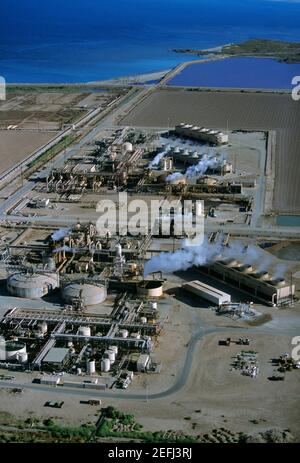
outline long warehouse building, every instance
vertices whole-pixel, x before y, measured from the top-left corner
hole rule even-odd
[[[224,292],[213,287],[203,283],[198,280],[194,280],[181,286],[182,288],[201,297],[202,298],[207,300],[217,305],[221,305],[225,303],[231,303],[231,296]]]

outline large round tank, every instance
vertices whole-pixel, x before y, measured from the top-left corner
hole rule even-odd
[[[86,364],[86,368],[87,374],[91,374],[90,375],[95,373],[96,369],[96,367],[95,360],[88,360]]]
[[[107,358],[103,358],[101,361],[101,371],[104,372],[108,372],[110,369],[111,364],[109,359]]]
[[[151,280],[146,280],[144,281],[138,285],[137,290],[138,294],[140,294],[147,297],[161,297],[163,294],[163,283],[159,281]]]
[[[91,328],[88,326],[80,326],[78,329],[78,335],[83,336],[87,336],[87,337],[91,336]]]
[[[40,274],[20,273],[16,273],[7,278],[7,287],[9,294],[19,297],[31,299],[38,299],[44,296],[50,292],[55,288],[58,287],[58,275],[54,273],[52,274]]]
[[[3,346],[4,350],[5,360],[16,360],[18,355],[27,353],[26,352],[26,344],[23,343],[18,341],[6,341]]]
[[[86,306],[93,305],[102,303],[106,299],[107,295],[107,289],[103,286],[99,286],[88,284],[82,283],[84,284],[78,283],[71,283],[66,285],[62,292],[63,300],[67,303],[71,304],[76,299],[81,298]]]
[[[142,324],[146,324],[147,322],[147,318],[145,317],[141,317],[140,320]]]

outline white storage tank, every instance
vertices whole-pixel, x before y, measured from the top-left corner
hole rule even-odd
[[[112,364],[115,360],[115,356],[116,356],[115,352],[112,351],[108,349],[104,353],[104,357],[109,359]]]
[[[7,289],[10,295],[11,295],[23,298],[34,299],[38,299],[48,294],[54,289],[58,287],[59,283],[58,275],[56,273],[50,274],[39,274],[23,273],[19,272],[21,273],[16,273],[8,277],[7,282]]]
[[[1,343],[0,350],[0,360],[17,360],[18,355],[25,354],[26,352],[26,344],[22,342],[16,341],[6,341]]]
[[[93,360],[88,360],[86,364],[86,368],[87,374],[91,374],[90,375],[95,373],[96,369],[96,366],[94,358]]]
[[[111,347],[110,345],[109,350],[113,351],[117,356],[118,352],[118,346],[114,345],[112,346]]]
[[[158,306],[157,303],[158,302],[150,302],[150,306],[151,310],[156,311]]]
[[[83,300],[84,304],[88,306],[102,303],[106,299],[107,295],[107,291],[105,287],[101,285],[96,285],[76,283],[71,283],[66,285],[62,293],[63,300],[68,304],[72,304],[73,300],[79,298]]]
[[[122,248],[121,244],[117,244],[115,247],[115,250],[116,256],[121,257],[122,255]]]
[[[37,324],[37,330],[43,335],[45,335],[47,333],[48,327],[46,322],[44,321],[43,321]]]
[[[91,336],[91,328],[87,326],[80,326],[78,329],[78,335],[83,336],[87,336],[87,337]]]
[[[147,322],[147,318],[145,317],[141,317],[140,321],[141,321],[142,324],[146,324]]]
[[[107,358],[103,358],[101,361],[101,371],[104,372],[108,372],[110,369],[111,364],[109,359]]]
[[[120,337],[125,338],[127,338],[129,333],[128,334],[128,330],[124,329],[123,329],[119,331]]]

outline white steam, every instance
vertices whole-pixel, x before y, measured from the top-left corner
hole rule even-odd
[[[62,228],[56,231],[51,235],[51,239],[54,241],[58,241],[64,238],[70,231],[70,229]]]
[[[170,145],[168,145],[165,150],[164,150],[157,154],[151,162],[150,162],[148,167],[151,168],[152,168],[158,165],[161,160],[169,151],[170,149]]]
[[[65,245],[64,246],[57,248],[53,250],[53,253],[64,252],[62,251],[69,252],[73,252],[74,254],[74,249],[69,247]]]
[[[223,161],[223,158],[211,157],[205,154],[198,163],[187,168],[184,174],[177,173],[171,174],[166,177],[166,181],[171,183],[179,179],[184,178],[190,179],[192,178],[196,178],[203,175],[209,169],[213,169],[221,165]]]
[[[182,243],[181,249],[171,253],[162,253],[153,257],[145,263],[144,272],[145,277],[151,273],[160,271],[166,273],[172,273],[179,270],[185,270],[195,265],[199,266],[212,263],[216,260],[234,259],[245,265],[248,264],[255,266],[255,269],[260,272],[272,269],[273,278],[281,278],[286,270],[286,265],[276,263],[274,258],[266,252],[254,245],[246,246],[238,241],[232,241],[228,247],[222,244],[223,239],[222,237],[213,243],[210,243],[207,238],[199,239],[197,243],[186,240]]]

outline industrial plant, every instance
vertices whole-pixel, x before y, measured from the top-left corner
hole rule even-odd
[[[6,387],[9,381],[28,395],[36,391],[47,396],[45,402],[62,404],[61,395],[78,416],[86,408],[77,406],[78,396],[88,404],[103,401],[106,407],[117,400],[144,416],[168,405],[164,418],[170,412],[175,422],[178,413],[183,414],[186,426],[196,433],[200,408],[209,423],[231,414],[224,403],[238,403],[242,422],[245,416],[244,403],[249,400],[248,408],[255,411],[256,391],[260,401],[264,397],[261,391],[278,394],[268,378],[276,375],[269,359],[279,357],[288,349],[299,300],[299,265],[286,257],[285,250],[298,246],[297,232],[277,228],[272,210],[274,149],[277,141],[273,130],[245,130],[212,125],[199,117],[188,120],[178,111],[173,123],[132,124],[124,108],[137,97],[137,108],[144,101],[138,87],[122,100],[111,105],[101,120],[98,112],[90,124],[81,126],[77,141],[26,175],[21,171],[19,188],[7,183],[3,186],[3,203],[0,208],[0,367],[3,377],[0,386]],[[251,342],[256,353],[237,350]],[[294,361],[291,382],[295,380],[299,363]],[[147,99],[153,90],[149,85],[142,96]],[[216,411],[211,414],[211,403],[218,397]]]

